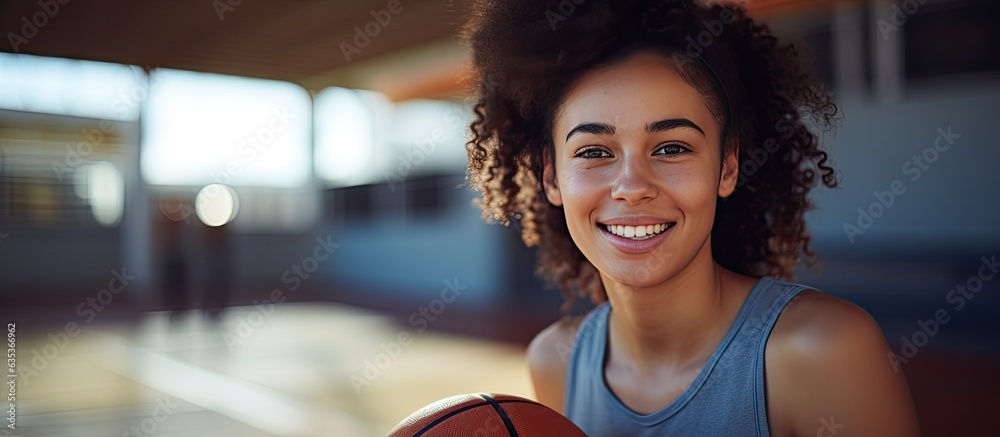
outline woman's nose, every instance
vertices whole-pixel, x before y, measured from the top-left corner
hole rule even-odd
[[[611,191],[611,199],[625,201],[631,204],[637,204],[649,199],[655,198],[658,193],[648,161],[644,156],[626,156],[615,169],[616,173]]]

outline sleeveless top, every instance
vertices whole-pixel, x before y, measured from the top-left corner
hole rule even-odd
[[[609,388],[604,377],[604,360],[607,343],[607,327],[611,307],[607,301],[590,311],[581,324],[575,336],[569,356],[564,404],[565,415],[591,437],[612,436],[769,436],[765,398],[764,371],[764,353],[766,341],[782,309],[797,293],[812,288],[764,276],[752,288],[727,334],[690,385],[670,405],[650,414],[639,414],[622,403]]]

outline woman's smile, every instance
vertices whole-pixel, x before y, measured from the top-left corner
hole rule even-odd
[[[663,243],[668,238],[677,222],[667,222],[662,224],[633,226],[627,225],[610,225],[598,224],[598,228],[608,241],[617,249],[630,254],[648,253]]]

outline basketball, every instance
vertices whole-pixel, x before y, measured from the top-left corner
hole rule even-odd
[[[587,437],[585,433],[569,420],[557,412],[535,401],[511,395],[482,393],[460,395],[442,399],[426,406],[407,417],[388,433],[386,437],[410,437],[465,436],[517,436],[521,437],[536,436],[580,436]]]

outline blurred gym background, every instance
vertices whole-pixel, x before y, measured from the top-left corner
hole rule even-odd
[[[190,435],[270,436],[379,435],[420,406],[449,395],[485,390],[532,397],[523,351],[532,336],[559,316],[560,296],[532,277],[534,253],[521,245],[517,229],[483,223],[463,178],[470,96],[466,93],[468,52],[457,39],[468,5],[453,1],[124,1],[33,0],[0,2],[0,231],[0,320],[16,343],[16,430],[8,429],[10,402],[5,401],[1,435],[47,436]],[[751,11],[799,49],[805,62],[824,79],[844,114],[843,126],[822,138],[843,178],[840,190],[817,190],[809,224],[821,266],[802,270],[798,280],[860,304],[878,319],[913,390],[925,435],[992,435],[1000,359],[997,284],[990,269],[1000,247],[997,165],[1000,159],[1000,3],[987,0],[749,1]]]

